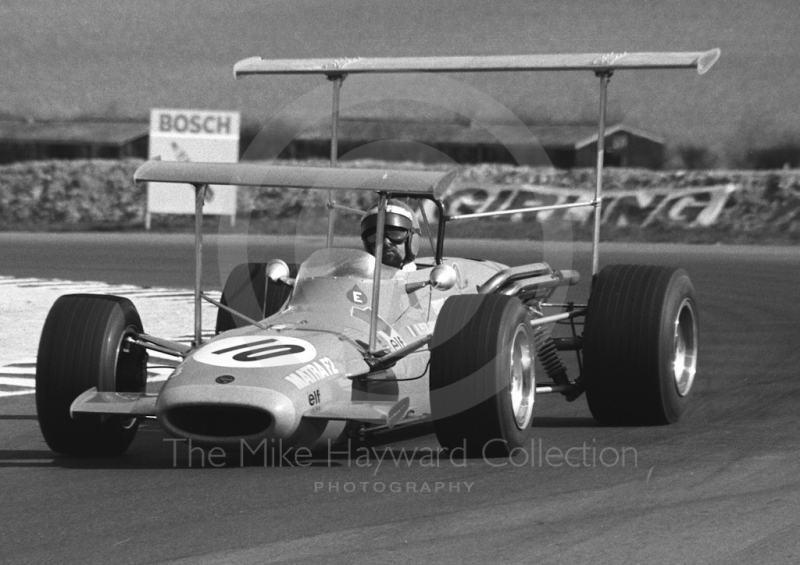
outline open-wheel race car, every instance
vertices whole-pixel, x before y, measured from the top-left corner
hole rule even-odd
[[[346,67],[330,61],[266,61],[251,58],[237,64],[237,74],[319,72],[340,83],[344,73],[473,70],[589,69],[601,78],[597,188],[591,201],[448,217],[441,197],[455,178],[455,171],[444,172],[149,161],[137,170],[135,181],[193,184],[196,204],[196,259],[194,340],[190,346],[147,334],[134,305],[126,298],[102,295],[64,295],[56,301],[45,322],[38,351],[35,399],[41,430],[51,450],[70,455],[120,455],[130,446],[142,418],[155,418],[171,436],[233,450],[267,440],[290,448],[322,449],[355,434],[362,435],[430,421],[441,446],[475,456],[505,456],[524,444],[530,431],[536,395],[554,393],[572,401],[585,393],[592,416],[603,425],[646,425],[676,423],[686,407],[698,364],[698,312],[691,281],[682,269],[641,265],[612,265],[599,269],[598,245],[602,196],[602,165],[606,84],[614,69],[690,67],[705,73],[720,53],[714,52],[464,58],[348,60]],[[277,260],[239,265],[230,273],[219,302],[202,291],[202,204],[209,184],[307,189],[371,191],[377,198],[373,252],[334,245],[332,227],[338,204],[330,198],[328,242],[296,266]],[[578,283],[579,273],[539,263],[511,266],[489,261],[444,256],[447,222],[492,214],[527,213],[578,206],[595,208],[595,224],[590,297],[587,304],[550,302],[556,289]],[[417,259],[414,271],[381,264],[388,211],[395,198],[412,203],[423,233],[412,232],[403,243]],[[175,356],[180,362],[157,394],[146,391],[148,349]],[[218,306],[215,337],[203,340],[200,308],[203,300]],[[560,351],[576,352],[579,374],[570,379]],[[554,338],[548,328],[568,320],[572,335]],[[420,202],[429,200],[439,212],[435,230]],[[429,257],[417,253],[425,234],[432,245]]]

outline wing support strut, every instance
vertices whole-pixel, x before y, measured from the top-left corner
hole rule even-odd
[[[377,325],[379,312],[382,257],[383,252],[385,221],[387,204],[390,196],[387,192],[380,192],[380,198],[376,230],[375,257],[375,266],[373,278],[373,283],[371,309],[371,314],[368,346],[370,354],[374,354],[376,346],[377,336]]]
[[[199,346],[202,342],[202,304],[201,300],[202,290],[202,250],[203,240],[202,236],[203,216],[203,206],[208,184],[195,184],[195,270],[194,303],[195,308],[194,315],[194,337],[193,346]]]
[[[596,167],[596,184],[593,202],[594,210],[594,225],[592,251],[592,282],[599,269],[599,246],[602,210],[603,169],[604,165],[605,137],[608,83],[614,71],[601,71],[596,73],[600,80],[600,87]]]
[[[327,75],[333,86],[331,128],[330,167],[336,167],[338,163],[338,137],[340,110],[340,91],[345,75]],[[328,192],[328,208],[329,210],[328,219],[327,248],[333,247],[336,215],[336,205],[332,191]]]

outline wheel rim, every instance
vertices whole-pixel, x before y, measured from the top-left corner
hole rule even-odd
[[[535,379],[532,346],[530,338],[525,325],[521,323],[516,329],[512,342],[511,355],[511,378],[510,391],[511,403],[516,426],[522,430],[526,429],[530,426],[533,410],[535,387]]]
[[[680,306],[675,322],[673,361],[672,365],[675,384],[679,395],[686,396],[692,387],[696,371],[697,363],[698,339],[697,323],[693,306],[689,299],[685,299]]]

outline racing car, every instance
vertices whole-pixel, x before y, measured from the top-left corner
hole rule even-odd
[[[361,437],[404,426],[431,423],[438,441],[445,450],[461,449],[469,456],[505,456],[524,445],[530,434],[536,395],[555,394],[572,401],[585,393],[591,415],[603,425],[657,425],[678,422],[687,405],[696,375],[699,343],[697,302],[691,281],[683,269],[643,265],[611,265],[598,269],[598,246],[603,176],[599,174],[592,201],[454,216],[446,213],[443,197],[457,172],[279,166],[256,163],[193,163],[150,160],[136,170],[134,181],[191,184],[196,192],[194,339],[189,345],[147,334],[134,304],[124,297],[80,294],[60,296],[48,314],[39,343],[36,379],[36,406],[42,434],[51,450],[68,455],[114,456],[129,448],[141,420],[153,417],[171,436],[232,450],[264,441],[278,441],[288,448],[322,449],[354,435]],[[296,266],[280,260],[240,265],[232,270],[217,301],[202,290],[202,211],[208,185],[271,187],[285,190],[368,191],[377,198],[376,245],[374,256],[360,247],[337,246],[329,229],[327,243]],[[544,262],[510,266],[487,260],[447,257],[444,252],[447,222],[492,214],[525,213],[579,206],[595,208],[591,293],[587,304],[551,302],[556,289],[578,283],[578,272],[553,269]],[[317,71],[336,81],[349,72],[433,72],[457,70],[590,69],[600,77],[603,104],[609,75],[616,69],[689,67],[705,73],[720,54],[714,52],[465,58],[278,61],[247,59],[236,65],[237,75]],[[404,243],[418,259],[415,271],[384,265],[380,260],[390,202],[398,197],[412,203],[432,248],[428,257],[418,253],[424,234],[414,234]],[[148,350],[174,356],[180,362],[158,392],[147,392]],[[217,306],[216,335],[205,340],[201,330],[203,300]],[[579,374],[571,378],[561,357],[563,350],[577,354]],[[598,173],[602,171],[605,110],[602,104],[598,138]],[[554,323],[567,321],[572,335],[555,338],[549,331]],[[427,217],[425,200],[439,212],[437,225]],[[328,205],[331,219],[340,206],[331,198]]]

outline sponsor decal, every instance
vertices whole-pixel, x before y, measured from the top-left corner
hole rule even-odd
[[[314,406],[320,404],[321,400],[320,390],[316,388],[312,393],[308,394],[308,402],[310,406]]]
[[[217,111],[204,111],[159,109],[152,111],[151,120],[151,132],[158,134],[187,134],[221,136],[239,135],[239,112]]]
[[[368,303],[368,298],[366,294],[356,285],[347,293],[348,300],[356,304],[363,305]]]
[[[388,347],[395,351],[403,347],[407,344],[402,337],[383,319],[379,316],[377,319],[377,334]],[[369,325],[371,318],[371,308],[360,309],[353,307],[351,310],[351,316]]]
[[[223,339],[215,342],[199,350],[193,357],[198,362],[221,367],[260,368],[283,366],[311,362],[316,356],[316,350],[312,344],[304,340],[285,336],[242,336]]]
[[[739,185],[729,183],[693,188],[660,188],[604,191],[601,220],[603,224],[622,226],[628,225],[645,227],[662,218],[689,227],[707,227],[715,224],[729,200],[730,195],[740,189]],[[593,192],[585,189],[523,184],[516,187],[505,185],[486,185],[460,189],[445,196],[445,208],[448,215],[497,211],[519,208],[590,201],[593,197]],[[589,207],[542,211],[532,214],[539,223],[557,219],[587,223],[593,216],[593,209]],[[522,221],[523,214],[511,214],[511,221]]]
[[[331,376],[339,374],[339,371],[331,359],[323,357],[287,375],[284,379],[291,383],[300,390]]]
[[[435,321],[426,321],[428,322],[415,323],[410,325],[405,328],[410,333],[412,337],[417,338],[426,336],[432,333],[435,327]]]
[[[605,66],[610,65],[614,63],[618,60],[626,56],[628,53],[620,53],[612,52],[604,55],[592,61],[592,65],[601,66]]]

